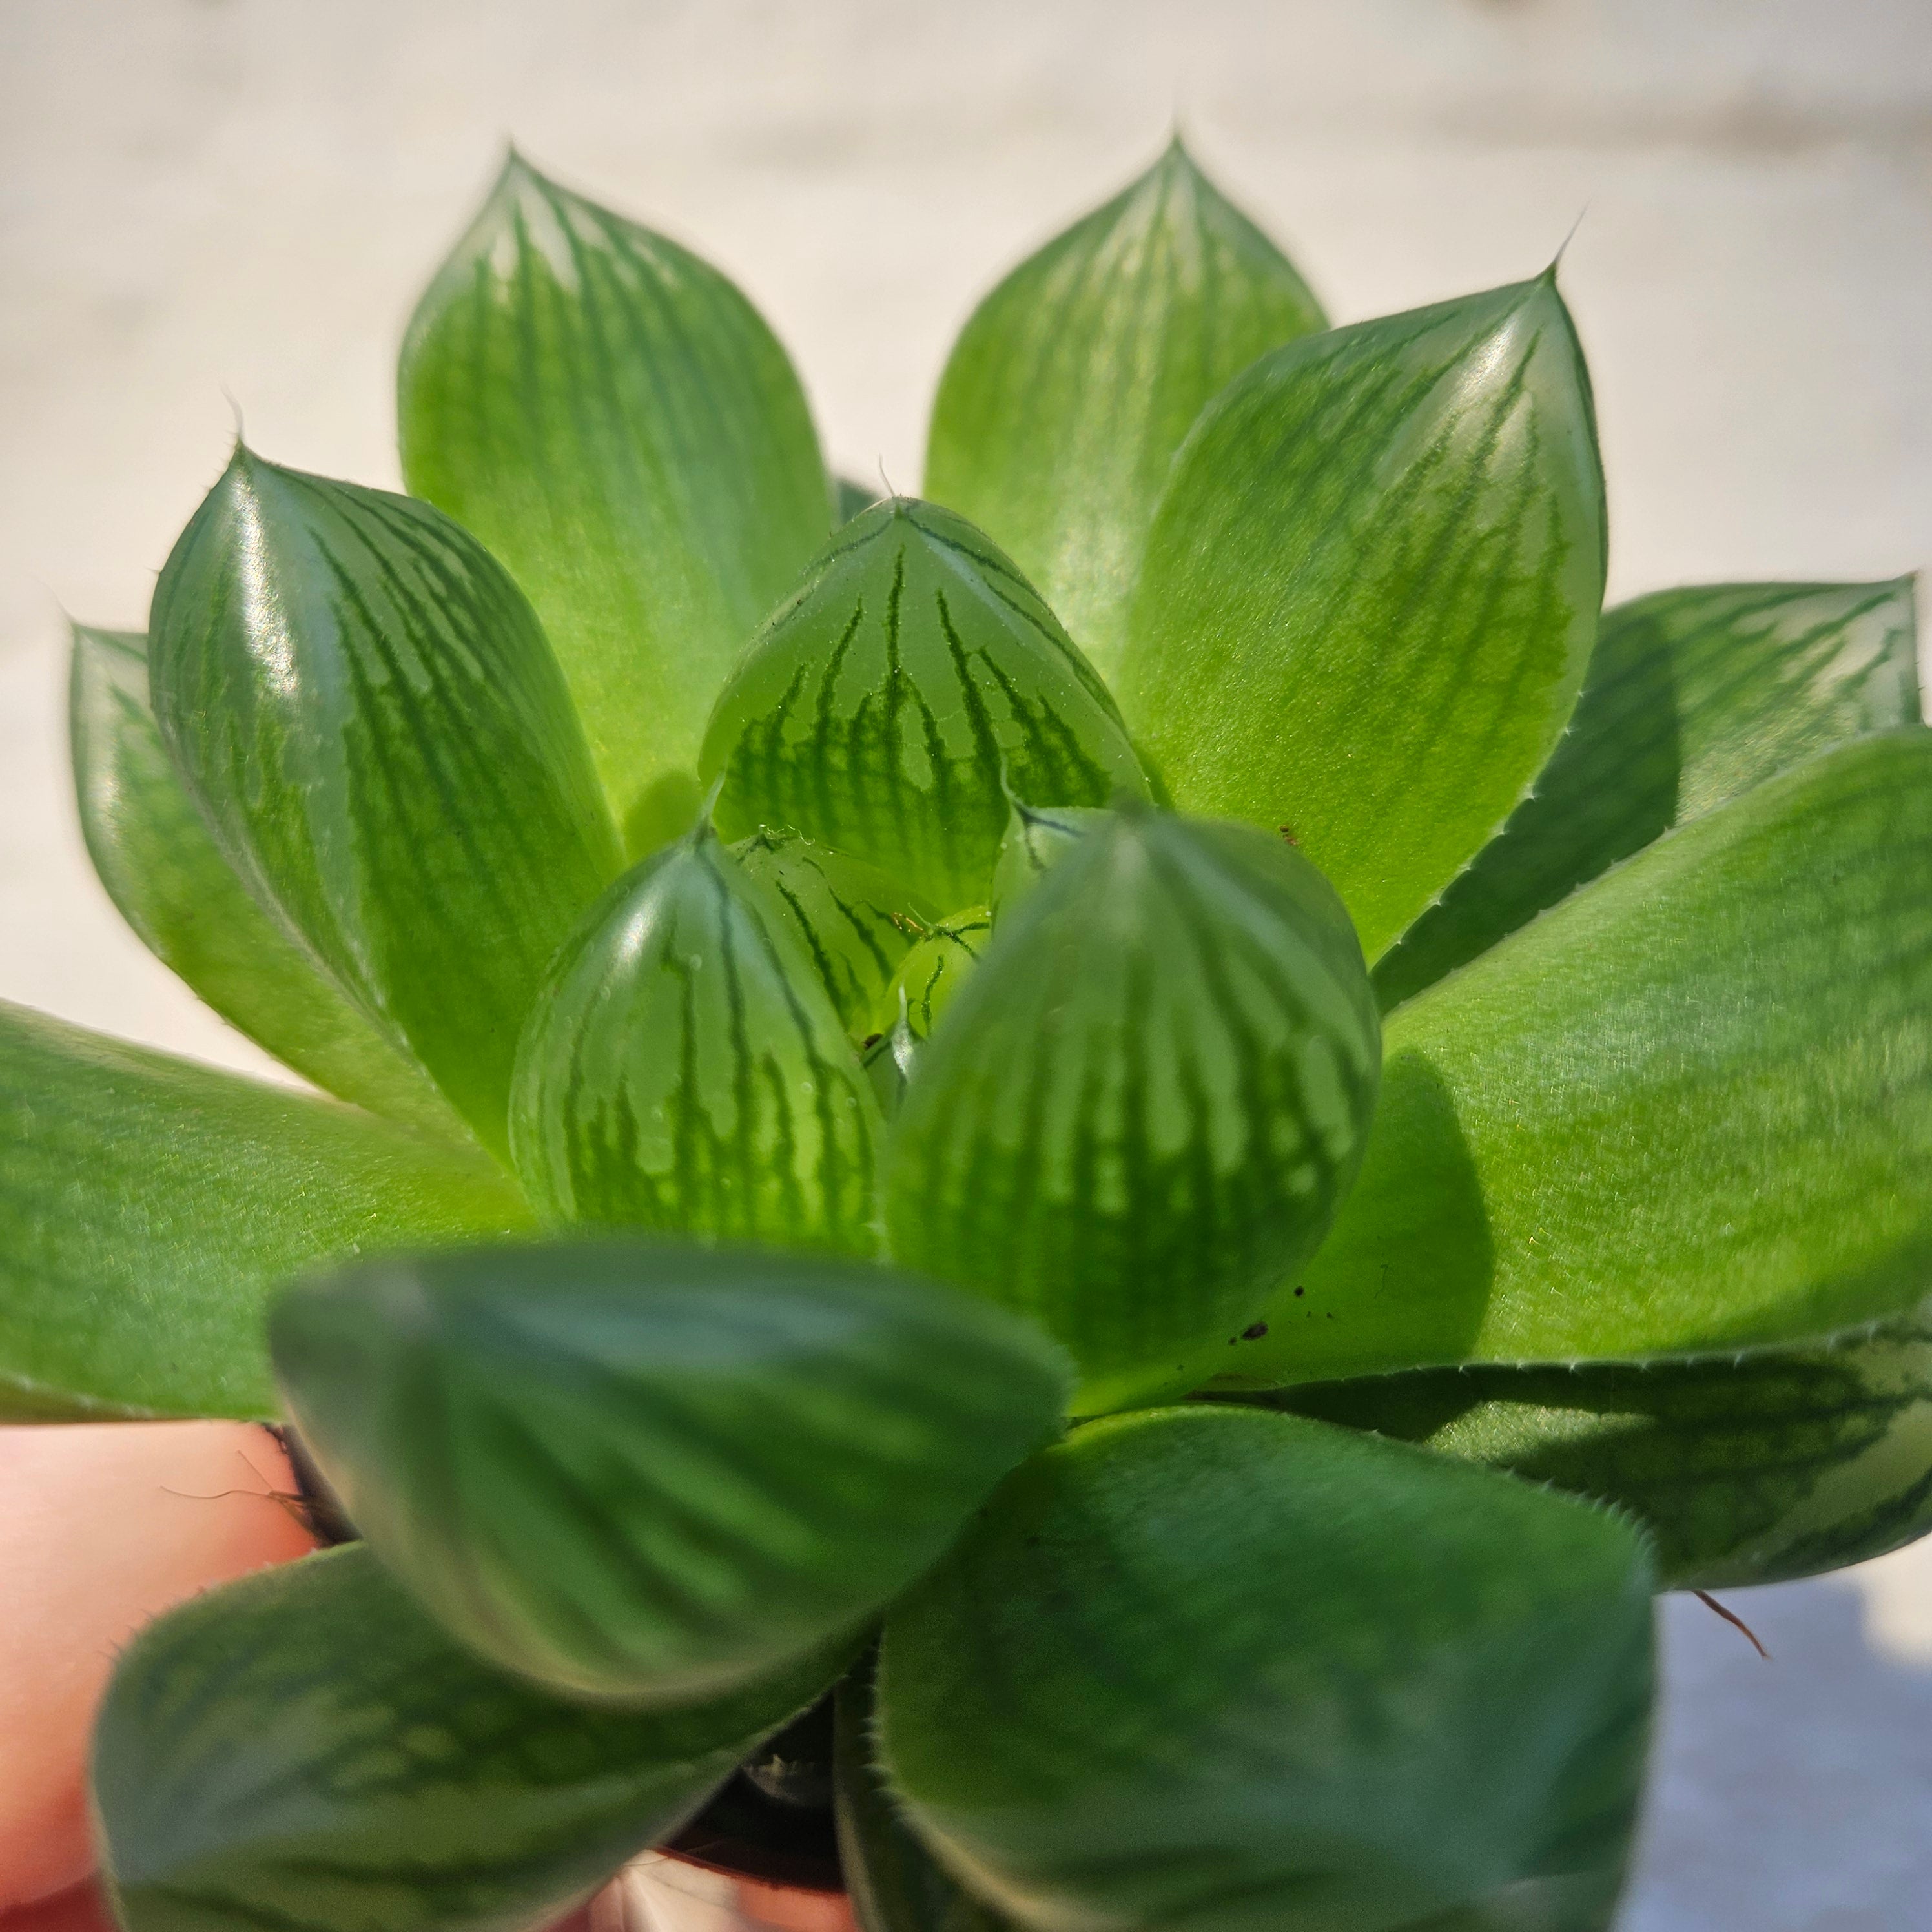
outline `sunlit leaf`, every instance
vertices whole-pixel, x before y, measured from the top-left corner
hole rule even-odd
[[[1118,791],[1144,797],[1148,784],[1109,694],[1052,615],[1004,556],[968,523],[933,506],[895,497],[855,518],[814,562],[796,594],[775,613],[734,671],[706,730],[701,770],[706,782],[723,776],[717,822],[728,838],[777,824],[869,861],[941,908],[984,903],[1007,818],[1006,790],[1043,804],[1107,804]]]
[[[934,923],[907,952],[892,980],[874,1006],[873,1032],[888,1034],[903,1020],[916,1042],[929,1039],[939,1019],[968,980],[992,938],[992,914],[987,908],[971,908]]]
[[[1290,1389],[1270,1400],[1306,1414],[1429,1444],[1433,1449],[1622,1505],[1652,1529],[1661,1582],[1672,1588],[1711,1588],[1793,1580],[1882,1555],[1932,1529],[1932,1304],[1910,1315],[1816,1342],[1655,1361],[1424,1370]]]
[[[1348,904],[1373,960],[1491,837],[1544,762],[1573,705],[1593,638],[1604,570],[1604,506],[1588,381],[1568,313],[1548,278],[1310,338],[1272,353],[1216,398],[1178,456],[1154,526],[1119,680],[1124,712],[1184,808],[1289,828]]]
[[[256,903],[220,851],[162,744],[149,701],[145,637],[75,626],[70,689],[72,753],[82,829],[98,874],[118,909],[147,946],[224,1018],[314,1083],[350,1100],[434,1132],[462,1136],[466,1130],[421,1071],[392,1045]]]
[[[1084,837],[1106,822],[1106,813],[1089,807],[1036,808],[1014,801],[994,872],[990,909],[996,918],[1010,918],[1054,862]]]
[[[1576,711],[1534,791],[1445,894],[1378,963],[1373,977],[1384,1010],[1409,998],[1658,836],[1833,744],[1876,730],[1921,722],[1912,580],[1880,584],[1722,585],[1664,592],[1606,613]]]
[[[1181,1926],[1211,1932],[1534,1926],[1541,1932],[1598,1932],[1607,1924],[1624,1864],[1644,1756],[1651,1681],[1651,1574],[1638,1534],[1610,1514],[1421,1451],[1287,1416],[1203,1406],[1099,1421],[1017,1472],[946,1559],[888,1617],[879,1678],[879,1752],[889,1784],[920,1834],[994,1904],[1033,1926]]]
[[[782,904],[735,862],[706,825],[641,865],[612,889],[558,958],[522,1049],[511,1127],[515,1162],[533,1201],[553,1219],[872,1254],[877,1248],[874,1173],[882,1126],[873,1095],[841,1022]]]
[[[951,353],[935,404],[927,457],[926,492],[982,526],[1012,554],[1104,675],[1117,663],[1146,534],[1175,450],[1214,394],[1265,351],[1326,326],[1321,309],[1287,258],[1200,172],[1177,138],[1160,161],[1124,192],[1076,224],[1016,269],[978,308]]]
[[[1679,829],[1390,1016],[1382,1097],[1363,1173],[1320,1256],[1295,1273],[1268,1310],[1269,1336],[1243,1348],[1238,1371],[1249,1383],[1307,1380],[1436,1363],[1624,1358],[1805,1340],[1916,1308],[1932,1271],[1932,734],[1915,728],[1842,746]]]
[[[364,1548],[352,1546],[256,1574],[177,1608],[142,1633],[120,1661],[94,1734],[94,1789],[106,1878],[120,1923],[137,1932],[499,1932],[547,1924],[589,1894],[629,1856],[673,1832],[744,1755],[823,1689],[830,1668],[817,1659],[710,1701],[649,1714],[598,1712],[565,1702],[474,1662],[422,1614]]]
[[[645,852],[686,829],[700,802],[693,772],[705,717],[728,669],[758,624],[788,589],[832,526],[828,484],[806,400],[784,350],[734,284],[686,249],[548,181],[513,154],[490,198],[422,300],[402,350],[398,404],[404,467],[411,489],[452,513],[507,563],[536,606],[571,684],[602,776],[634,853]]]
[[[478,1150],[434,1141],[358,1111],[151,1053],[0,1004],[0,1419],[82,1419],[113,1416],[272,1417],[278,1409],[269,1373],[262,1313],[271,1292],[292,1274],[322,1260],[508,1232],[528,1224],[527,1213],[502,1173]]]
[[[272,1330],[276,1366],[305,1442],[371,1545],[448,1628],[484,1656],[573,1694],[643,1700],[701,1695],[844,1636],[931,1564],[1003,1474],[1058,1429],[1070,1376],[1064,1357],[1028,1327],[965,1297],[862,1267],[746,1250],[599,1243],[491,1250],[370,1268],[298,1289],[276,1308]]]
[[[1279,841],[1246,827],[1192,822],[1144,810],[1121,814],[1065,856],[996,939],[923,1050],[890,1135],[884,1186],[890,1246],[905,1264],[958,1282],[1037,1318],[1075,1354],[1087,1377],[1076,1408],[1090,1414],[1197,1380],[1290,1265],[1319,1242],[1358,1165],[1376,1090],[1378,1033],[1366,971],[1345,913],[1318,874]]]
[[[926,902],[900,887],[877,868],[788,831],[764,829],[734,845],[731,851],[746,874],[775,893],[848,1031],[862,1039],[872,1030],[874,1011],[922,928],[932,925],[934,914]]]
[[[223,849],[261,898],[394,1040],[418,1061],[487,1144],[500,1150],[515,1037],[548,957],[616,868],[614,836],[562,677],[527,602],[477,542],[439,512],[412,500],[283,470],[241,448],[176,545],[157,586],[149,656],[154,710],[164,738]]]

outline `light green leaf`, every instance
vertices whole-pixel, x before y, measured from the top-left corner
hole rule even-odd
[[[1903,1317],[1810,1343],[1664,1360],[1425,1370],[1290,1389],[1268,1400],[1303,1413],[1428,1444],[1432,1449],[1618,1504],[1647,1523],[1654,1538],[1660,1580],[1666,1587],[1706,1588],[1792,1580],[1882,1555],[1932,1529],[1932,1302]]]
[[[208,1415],[262,1419],[277,1414],[261,1316],[270,1293],[291,1274],[322,1260],[508,1232],[528,1224],[527,1213],[506,1178],[479,1150],[432,1140],[356,1110],[166,1058],[0,1004],[0,1419],[21,1420]]]
[[[507,564],[535,603],[570,682],[601,775],[634,853],[644,853],[686,830],[700,802],[694,772],[704,720],[728,669],[758,624],[790,586],[832,526],[830,490],[806,401],[784,350],[730,281],[682,248],[544,179],[513,153],[489,200],[423,297],[405,339],[398,380],[401,454],[409,486],[472,529]]]
[[[954,1872],[1016,1918],[1038,1927],[1186,1925],[1195,1932],[1362,1932],[1520,1926],[1546,1932],[1596,1932],[1607,1924],[1623,1871],[1643,1763],[1652,1676],[1651,1571],[1638,1534],[1610,1514],[1417,1450],[1286,1416],[1207,1407],[1114,1418],[1082,1430],[1015,1474],[943,1564],[888,1616],[878,1682],[880,1762],[910,1821]]]
[[[546,1924],[581,1900],[628,1858],[674,1831],[744,1756],[822,1689],[830,1670],[817,1659],[712,1701],[651,1714],[602,1713],[562,1702],[475,1663],[427,1620],[363,1546],[349,1546],[254,1574],[179,1606],[145,1630],[121,1659],[95,1730],[93,1778],[107,1882],[120,1924],[138,1932],[500,1932]]]
[[[929,1039],[940,1018],[967,982],[991,940],[992,922],[989,909],[975,906],[934,923],[907,952],[893,979],[874,1007],[872,1030],[877,1034],[890,1034],[903,1020],[914,1043]]]
[[[149,700],[146,637],[74,626],[70,710],[72,753],[82,829],[98,874],[117,907],[144,944],[219,1014],[296,1071],[340,1096],[431,1132],[466,1138],[467,1130],[417,1066],[396,1050],[256,903],[221,854],[163,746]]]
[[[891,1132],[884,1184],[890,1248],[903,1264],[961,1283],[1034,1317],[1070,1349],[1086,1376],[1076,1414],[1118,1407],[1198,1381],[1281,1276],[1320,1241],[1358,1166],[1376,1096],[1379,1038],[1372,994],[1347,915],[1318,873],[1278,841],[1246,827],[1194,822],[1143,810],[1120,814],[1064,857],[998,937],[925,1048]]]
[[[276,1308],[271,1330],[276,1366],[304,1439],[370,1544],[446,1628],[482,1655],[575,1695],[658,1702],[705,1694],[844,1638],[933,1562],[1003,1474],[1058,1429],[1070,1378],[1064,1358],[1028,1327],[965,1298],[862,1266],[670,1244],[580,1244],[496,1250],[376,1266],[298,1288]]]
[[[1606,613],[1576,712],[1534,790],[1446,892],[1379,962],[1373,976],[1384,1011],[1413,995],[1658,836],[1834,744],[1874,730],[1921,722],[1912,580],[1879,584],[1720,585],[1663,592]]]
[[[1119,680],[1124,712],[1184,808],[1289,828],[1347,903],[1372,961],[1491,837],[1546,759],[1575,699],[1592,640],[1604,574],[1604,503],[1588,376],[1568,313],[1548,275],[1537,280],[1308,338],[1271,354],[1217,397],[1178,454],[1153,529]]]
[[[556,662],[526,601],[481,545],[439,512],[412,500],[278,468],[241,448],[176,545],[157,586],[149,656],[154,705],[164,739],[225,853],[252,889],[392,1039],[421,1064],[486,1144],[500,1151],[515,1037],[550,956],[616,867],[614,836]]]
[[[1108,814],[1090,807],[1035,808],[1012,801],[1009,824],[1001,845],[992,886],[991,910],[995,919],[1010,918],[1053,864],[1084,837],[1106,823]]]
[[[983,903],[1007,818],[1006,790],[1044,804],[1107,804],[1118,792],[1145,797],[1148,784],[1106,688],[1012,564],[967,522],[931,505],[896,498],[868,511],[842,530],[751,645],[723,691],[706,733],[701,769],[706,783],[723,776],[717,822],[728,838],[778,824],[871,862],[938,906]]]
[[[1807,1340],[1916,1307],[1932,1274],[1932,733],[1916,728],[1859,740],[1771,781],[1670,835],[1389,1018],[1382,1096],[1362,1174],[1325,1247],[1268,1308],[1269,1336],[1243,1348],[1240,1377],[1251,1386],[1461,1361],[1621,1359]]]
[[[934,913],[923,900],[898,886],[878,868],[787,831],[764,828],[730,848],[745,872],[776,895],[848,1031],[860,1039],[871,1032],[874,1009],[922,929],[932,924]]]
[[[1011,553],[1105,675],[1118,663],[1146,536],[1174,452],[1210,398],[1265,351],[1327,326],[1320,307],[1286,257],[1199,171],[1177,137],[1160,161],[1129,188],[1056,238],[1010,274],[976,310],[949,358],[935,403],[927,458],[927,493],[983,526]]]
[[[522,1048],[511,1126],[515,1164],[534,1202],[552,1219],[872,1255],[878,1250],[874,1174],[884,1124],[849,1040],[782,905],[738,866],[706,824],[614,886],[556,959]]]

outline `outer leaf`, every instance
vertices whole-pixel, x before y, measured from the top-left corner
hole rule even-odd
[[[271,1291],[294,1272],[325,1258],[506,1232],[526,1224],[528,1214],[502,1173],[478,1151],[434,1141],[350,1108],[167,1058],[0,1004],[0,1418],[12,1420],[213,1415],[256,1419],[277,1413],[260,1316]]]
[[[1873,584],[1762,584],[1702,586],[1648,596],[1605,614],[1576,713],[1534,790],[1498,834],[1378,964],[1374,977],[1384,1011],[1418,992],[1674,825],[1695,817],[1831,745],[1873,730],[1921,722],[1912,580]]]
[[[225,852],[261,898],[394,1040],[418,1060],[486,1144],[500,1150],[515,1037],[548,958],[616,867],[614,838],[561,676],[527,602],[480,544],[440,513],[411,500],[277,468],[240,449],[178,542],[157,586],[150,657],[155,710],[164,737]]]
[[[728,668],[756,625],[790,586],[832,525],[828,484],[804,394],[783,348],[734,284],[686,250],[545,180],[512,153],[490,199],[422,298],[402,350],[399,407],[404,469],[412,490],[451,512],[506,562],[536,604],[569,680],[602,776],[634,852],[645,852],[686,829],[700,802],[692,773],[706,713]]]
[[[70,692],[72,751],[82,829],[98,874],[117,907],[147,946],[224,1018],[318,1086],[380,1112],[446,1136],[467,1131],[417,1066],[397,1051],[256,903],[222,855],[162,745],[149,700],[145,636],[74,627]]]
[[[1145,797],[1148,783],[1106,688],[1012,563],[968,523],[934,506],[894,498],[853,520],[814,562],[796,594],[773,614],[732,674],[707,727],[701,768],[706,782],[723,776],[717,820],[728,838],[778,824],[868,860],[940,907],[983,904],[1007,818],[1006,790],[1048,804],[1106,804],[1118,791]]]
[[[1018,1472],[944,1564],[888,1617],[879,1681],[880,1760],[912,1822],[953,1868],[1015,1917],[1034,1926],[1184,1924],[1200,1932],[1370,1932],[1516,1925],[1566,1932],[1606,1925],[1621,1877],[1642,1764],[1651,1677],[1650,1569],[1637,1535],[1611,1515],[1402,1446],[1254,1411],[1199,1408],[1118,1417],[1087,1427]]]
[[[714,1701],[651,1714],[598,1713],[562,1702],[474,1663],[424,1617],[362,1546],[350,1546],[254,1575],[183,1605],[146,1629],[122,1659],[95,1732],[94,1787],[114,1907],[127,1932],[503,1932],[548,1923],[590,1892],[628,1856],[672,1832],[760,1739],[817,1694],[833,1666],[819,1658]]]
[[[1244,827],[1198,824],[1144,812],[1120,814],[1064,858],[996,939],[926,1046],[893,1126],[885,1177],[887,1227],[896,1257],[1032,1315],[1068,1347],[1086,1374],[1076,1412],[1093,1414],[1196,1381],[1254,1313],[1289,1257],[1310,1254],[1354,1178],[1375,1100],[1379,1045],[1372,995],[1346,914],[1313,868],[1277,841]]]
[[[596,1244],[490,1250],[376,1267],[298,1290],[277,1308],[272,1330],[276,1364],[306,1442],[371,1545],[448,1629],[482,1655],[576,1695],[661,1701],[706,1694],[840,1639],[929,1564],[1004,1473],[1058,1429],[1070,1378],[1064,1357],[1026,1326],[966,1299],[866,1268],[675,1246]]]
[[[871,1030],[873,1011],[921,930],[933,921],[932,909],[873,866],[787,831],[764,828],[731,848],[745,873],[776,894],[848,1031],[861,1039]]]
[[[1592,639],[1604,573],[1604,505],[1588,376],[1568,314],[1550,278],[1308,338],[1269,356],[1216,399],[1179,453],[1153,530],[1119,680],[1124,713],[1184,808],[1288,826],[1348,904],[1372,960],[1493,834],[1546,758],[1574,701]]]
[[[936,922],[907,953],[893,980],[876,1004],[872,1017],[874,1036],[890,1035],[903,1020],[915,1043],[929,1039],[940,1018],[968,980],[991,940],[992,922],[989,909],[976,906]]]
[[[1654,1534],[1661,1582],[1670,1588],[1711,1588],[1791,1580],[1883,1554],[1932,1529],[1932,1304],[1906,1317],[1810,1344],[1665,1361],[1428,1370],[1284,1390],[1276,1400],[1298,1411],[1393,1436],[1623,1506],[1644,1520]]]
[[[871,1254],[878,1250],[874,1173],[883,1127],[872,1093],[833,1007],[782,904],[734,862],[707,825],[640,866],[612,889],[557,958],[523,1046],[512,1125],[515,1163],[535,1203],[552,1218]]]
[[[1538,1361],[1642,1357],[1806,1340],[1916,1307],[1932,1270],[1932,734],[1916,729],[1862,740],[1768,782],[1668,836],[1390,1018],[1382,1098],[1363,1174],[1324,1250],[1269,1309],[1270,1336],[1242,1351],[1245,1380],[1288,1382],[1462,1360]]]
[[[1037,585],[1104,675],[1118,662],[1147,532],[1176,448],[1213,394],[1265,351],[1328,325],[1318,305],[1288,260],[1197,168],[1177,137],[1160,161],[1124,192],[1077,224],[1015,270],[977,308],[950,356],[935,402],[927,460],[928,492],[991,531]]]

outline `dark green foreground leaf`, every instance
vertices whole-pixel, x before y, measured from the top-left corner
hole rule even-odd
[[[933,1562],[999,1478],[1058,1427],[1070,1377],[1060,1353],[1026,1326],[962,1296],[864,1267],[674,1245],[584,1244],[490,1250],[383,1265],[299,1288],[277,1308],[272,1327],[276,1366],[305,1440],[370,1544],[448,1628],[482,1654],[572,1694],[644,1701],[703,1695],[842,1639]]]
[[[399,413],[404,468],[411,489],[455,515],[508,565],[534,602],[570,682],[597,764],[634,853],[643,854],[686,829],[699,804],[694,766],[706,713],[738,651],[826,536],[832,520],[828,484],[804,395],[782,346],[733,284],[684,248],[548,181],[512,154],[489,200],[422,300],[401,352]]]
[[[219,850],[163,746],[149,700],[146,638],[75,626],[70,691],[72,753],[82,829],[98,874],[120,911],[148,947],[224,1018],[297,1072],[339,1096],[433,1132],[464,1136],[467,1131],[420,1070],[394,1047],[257,904]]]
[[[1199,171],[1177,137],[1160,161],[1132,186],[1028,259],[982,302],[951,352],[934,405],[927,458],[927,492],[988,530],[1032,579],[1104,675],[1118,662],[1147,532],[1175,450],[1213,394],[1266,350],[1326,326],[1321,309],[1287,258]]]
[[[913,1826],[994,1903],[1033,1925],[1187,1926],[1194,1932],[1310,1932],[1526,1925],[1544,1932],[1594,1932],[1608,1924],[1624,1864],[1644,1758],[1651,1682],[1651,1571],[1637,1534],[1611,1514],[1414,1450],[1286,1416],[1201,1407],[1096,1422],[1016,1472],[953,1552],[888,1618],[878,1681],[880,1760]]]
[[[1768,782],[1672,834],[1390,1016],[1382,1095],[1362,1174],[1324,1248],[1269,1307],[1270,1335],[1242,1350],[1240,1372],[1253,1386],[1466,1360],[1540,1362],[1640,1358],[1809,1340],[1916,1309],[1932,1275],[1932,733],[1916,729],[1864,739]]]
[[[753,1748],[822,1690],[830,1672],[815,1663],[706,1703],[650,1714],[602,1714],[561,1702],[476,1664],[432,1625],[360,1546],[258,1574],[176,1609],[143,1632],[121,1660],[95,1730],[93,1780],[107,1879],[120,1924],[134,1932],[523,1932],[568,1910],[631,1856],[671,1832]]]
[[[1764,1583],[1803,1577],[1883,1554],[1932,1529],[1932,1306],[1909,1316],[1813,1344],[1652,1362],[1430,1370],[1286,1390],[1273,1400],[1285,1408],[1396,1437],[1627,1508],[1653,1531],[1661,1583],[1680,1589]]]
[[[273,1417],[278,1407],[270,1379],[262,1315],[270,1294],[291,1275],[318,1262],[508,1232],[527,1224],[527,1211],[502,1172],[478,1151],[431,1140],[358,1111],[156,1054],[0,1004],[0,1418],[82,1419],[106,1416]]]
[[[891,1132],[884,1187],[890,1250],[904,1264],[959,1282],[1034,1318],[1069,1348],[1085,1374],[1076,1412],[1090,1414],[1191,1385],[1250,1319],[1284,1268],[1313,1251],[1354,1176],[1375,1101],[1380,1046],[1372,994],[1348,916],[1318,874],[1278,840],[1244,826],[1199,823],[1145,811],[1119,814],[1073,848],[1000,931],[923,1049]]]
[[[1401,1003],[1660,835],[1835,743],[1878,730],[1921,722],[1912,580],[1834,585],[1781,584],[1700,586],[1645,596],[1605,614],[1577,709],[1535,788],[1466,872],[1377,964],[1374,978],[1384,1011]]]
[[[241,448],[176,545],[157,586],[149,657],[155,714],[175,760],[231,862],[350,994],[422,1066],[488,1147],[501,1150],[515,1039],[548,958],[616,868],[614,835],[562,678],[528,602],[502,568],[466,532],[423,502],[278,468]]]
[[[1568,311],[1548,278],[1304,339],[1268,356],[1215,400],[1178,454],[1154,526],[1119,680],[1123,712],[1184,809],[1290,827],[1347,904],[1373,961],[1492,836],[1544,762],[1572,706],[1592,640],[1604,577],[1604,503],[1588,376]]]

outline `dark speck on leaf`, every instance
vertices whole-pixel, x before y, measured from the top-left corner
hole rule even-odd
[[[1240,1339],[1245,1340],[1256,1340],[1264,1337],[1269,1331],[1268,1324],[1265,1321],[1256,1321],[1243,1331]]]
[[[1297,1286],[1294,1291],[1294,1297],[1300,1298],[1305,1296],[1305,1287],[1302,1286]]]
[[[1292,825],[1282,824],[1278,829],[1280,835],[1288,844],[1292,847],[1298,847],[1298,839]]]
[[[866,1036],[862,1043],[862,1050],[868,1050],[878,1043],[883,1036],[880,1034],[873,1033]]]

